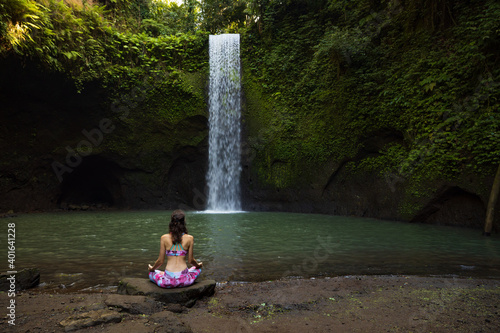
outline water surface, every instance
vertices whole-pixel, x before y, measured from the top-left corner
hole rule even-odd
[[[496,237],[482,237],[479,230],[386,221],[373,219],[307,214],[249,212],[224,214],[196,212],[188,212],[187,217],[188,231],[195,236],[195,258],[204,262],[203,277],[223,281],[259,281],[293,276],[308,277],[365,274],[394,274],[449,275],[500,278],[500,239]],[[170,211],[84,212],[28,214],[2,221],[2,239],[7,240],[7,223],[16,223],[16,268],[37,267],[41,270],[42,281],[51,286],[63,285],[72,289],[99,288],[116,285],[120,278],[127,276],[147,277],[147,263],[153,263],[158,256],[160,236],[167,232]],[[7,271],[7,252],[5,248],[0,270]]]

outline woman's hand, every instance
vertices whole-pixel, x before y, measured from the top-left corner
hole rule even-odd
[[[151,272],[155,271],[154,270],[152,265],[148,264],[148,270]]]
[[[199,262],[197,268],[198,269],[202,268],[203,264],[202,262]]]

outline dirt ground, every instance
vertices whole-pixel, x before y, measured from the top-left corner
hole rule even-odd
[[[255,283],[230,283],[218,284],[215,295],[198,301],[192,308],[161,306],[154,311],[150,309],[142,313],[128,309],[107,306],[104,300],[114,293],[108,290],[98,293],[60,293],[55,290],[50,291],[33,289],[22,292],[16,295],[15,326],[9,325],[9,318],[3,315],[0,324],[0,332],[66,332],[62,324],[67,318],[98,309],[115,315],[114,320],[78,329],[74,332],[298,332],[495,332],[500,332],[500,280],[404,276],[343,276],[338,277],[315,279],[295,279]],[[6,293],[0,293],[1,311],[6,313],[10,299]]]

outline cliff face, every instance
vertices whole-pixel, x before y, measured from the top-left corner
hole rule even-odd
[[[299,112],[289,108],[272,95],[264,93],[258,78],[247,70],[244,81],[245,100],[244,125],[243,173],[242,177],[244,210],[271,210],[357,216],[435,224],[483,228],[485,220],[486,206],[493,181],[493,174],[466,171],[450,176],[443,176],[442,170],[429,168],[425,162],[426,147],[422,148],[419,158],[409,170],[399,166],[394,168],[386,157],[392,147],[401,147],[409,151],[412,144],[401,131],[391,128],[383,128],[360,134],[357,130],[347,133],[342,127],[351,127],[339,116],[334,123],[327,110],[322,117],[314,117],[306,105]],[[317,141],[327,146],[329,140],[334,141],[341,138],[352,152],[341,157],[334,153],[325,158],[320,147],[315,151]],[[428,171],[425,177],[413,171],[426,167]],[[336,136],[330,136],[322,128],[334,128]],[[496,226],[500,221],[500,211],[497,207],[495,216]]]
[[[270,6],[259,28],[248,31],[242,38],[244,76],[246,137],[247,149],[244,168],[245,200],[251,209],[273,209],[341,214],[423,222],[481,227],[494,175],[500,162],[499,109],[499,56],[491,51],[498,46],[498,4],[487,0],[472,6],[464,2],[443,1],[441,10],[421,5],[417,1],[349,2],[312,3],[291,1]]]
[[[30,211],[85,207],[148,208],[175,208],[181,205],[192,205],[200,196],[204,189],[207,151],[207,121],[202,82],[188,94],[182,90],[167,101],[161,85],[156,82],[147,82],[141,88],[145,93],[141,96],[125,91],[111,102],[108,91],[96,83],[87,85],[81,93],[77,93],[73,83],[61,75],[45,71],[32,63],[23,64],[16,58],[2,59],[0,69],[2,80],[0,89],[2,109],[0,115],[0,146],[2,153],[0,168],[0,211]],[[182,107],[181,103],[190,103],[183,117],[175,117],[164,110],[174,107]],[[152,108],[153,101],[157,106]]]
[[[2,106],[0,136],[1,159],[0,211],[37,211],[41,210],[103,208],[107,207],[137,209],[145,208],[202,210],[205,206],[206,171],[208,158],[207,135],[207,118],[202,91],[195,91],[189,96],[185,96],[189,105],[201,105],[199,109],[187,111],[185,117],[169,118],[150,108],[151,100],[163,98],[152,93],[142,98],[125,93],[111,103],[107,90],[96,84],[86,86],[82,93],[77,93],[72,83],[61,75],[43,71],[34,64],[21,64],[17,59],[4,59],[0,67],[2,77],[10,78],[1,82]],[[403,139],[399,133],[388,131],[365,137],[363,147],[354,158],[337,161],[331,159],[312,167],[306,163],[290,165],[262,149],[263,132],[267,127],[258,127],[256,105],[250,87],[246,86],[242,180],[243,204],[245,210],[265,210],[348,215],[474,227],[482,227],[491,179],[481,179],[476,176],[464,176],[454,181],[442,180],[421,185],[432,189],[432,194],[424,197],[413,197],[407,193],[411,182],[399,175],[381,175],[377,172],[355,171],[350,167],[376,154],[389,144]],[[291,180],[291,171],[300,176]],[[154,91],[154,84],[144,90]],[[158,110],[166,103],[158,103]]]
[[[300,175],[294,184],[283,187],[270,185],[267,171],[276,176],[280,173],[286,173],[285,168],[291,167],[278,160],[260,161],[257,152],[250,149],[244,164],[242,178],[244,210],[269,210],[327,214],[366,217],[443,225],[461,226],[479,228],[484,226],[486,207],[493,178],[464,175],[453,180],[433,180],[418,185],[429,190],[430,195],[422,196],[412,196],[413,181],[396,174],[382,175],[378,172],[360,171],[353,172],[348,163],[360,163],[371,154],[364,151],[353,160],[337,162],[331,160],[313,167],[304,167],[296,170]],[[500,222],[500,212],[497,208],[495,215],[495,226]],[[262,167],[263,162],[271,168]],[[377,143],[379,138],[370,138]],[[280,172],[277,165],[283,167]]]
[[[443,225],[461,226],[479,228],[484,226],[486,207],[488,196],[486,186],[477,186],[493,180],[480,180],[472,176],[453,181],[442,180],[432,183],[422,184],[433,188],[433,193],[425,197],[416,197],[406,194],[411,186],[408,181],[402,178],[381,177],[378,173],[369,172],[352,174],[345,166],[332,163],[316,167],[313,176],[309,175],[307,180],[294,187],[274,188],[260,181],[261,177],[254,169],[257,165],[248,164],[243,176],[244,210],[269,210],[327,214],[366,217]],[[498,208],[495,217],[495,226],[500,222]]]

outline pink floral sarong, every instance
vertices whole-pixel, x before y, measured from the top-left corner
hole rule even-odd
[[[192,285],[201,272],[201,267],[199,270],[193,266],[180,272],[174,272],[155,270],[154,272],[150,272],[149,275],[150,280],[162,288],[169,288],[184,287]]]

